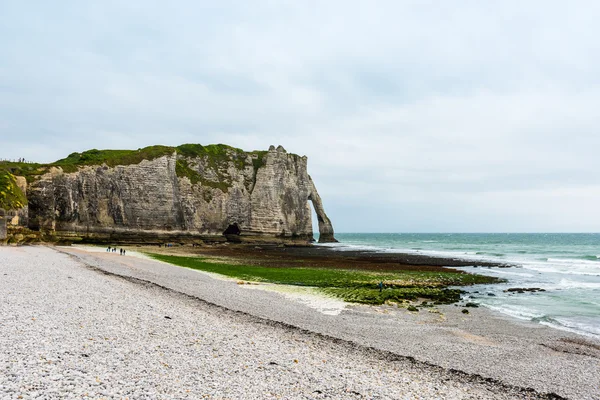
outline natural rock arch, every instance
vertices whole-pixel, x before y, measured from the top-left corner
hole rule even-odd
[[[309,177],[311,188],[311,192],[308,197],[308,201],[311,201],[315,212],[317,216],[319,231],[320,234],[318,242],[321,243],[325,243],[338,242],[334,237],[334,232],[332,224],[325,212],[322,201],[311,178]]]

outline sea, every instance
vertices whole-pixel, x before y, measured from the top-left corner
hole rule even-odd
[[[552,327],[600,339],[600,233],[402,233],[335,233],[339,243],[325,245],[340,251],[351,250],[368,250],[385,253],[406,253],[464,259],[472,262],[472,266],[460,267],[464,271],[497,277],[505,279],[506,283],[462,287],[466,292],[465,297],[489,309],[521,319],[532,321]],[[478,260],[499,262],[515,266],[506,268],[476,266]],[[541,292],[511,293],[504,290],[517,287],[545,289]]]

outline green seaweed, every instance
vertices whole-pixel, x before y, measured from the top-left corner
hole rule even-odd
[[[449,288],[449,286],[463,286],[478,283],[490,283],[499,282],[497,278],[452,271],[442,270],[438,272],[422,271],[377,272],[360,270],[348,270],[325,268],[314,268],[296,267],[280,268],[249,265],[228,264],[212,262],[202,258],[154,254],[149,254],[153,258],[179,266],[215,273],[238,279],[289,285],[315,287],[327,294],[351,302],[370,304],[382,304],[389,301],[396,302],[426,298],[441,303],[452,303],[460,300],[460,290]],[[383,290],[379,289],[378,282],[384,282]]]
[[[75,152],[64,158],[48,164],[0,161],[0,169],[4,169],[16,176],[24,176],[29,184],[48,172],[53,167],[60,168],[66,173],[76,172],[81,168],[87,166],[106,165],[110,167],[132,165],[138,164],[145,160],[151,160],[168,155],[177,154],[176,174],[180,177],[188,177],[193,184],[197,183],[226,192],[231,185],[230,175],[227,169],[231,164],[240,171],[249,167],[253,168],[253,184],[255,183],[257,170],[264,164],[264,158],[268,151],[259,151],[245,152],[244,150],[223,144],[202,145],[198,144],[184,144],[176,147],[158,145],[132,150],[103,150],[93,149],[82,152]],[[204,179],[201,174],[190,167],[189,159],[201,159],[206,168],[213,171],[218,178],[218,182]],[[247,182],[248,187],[251,182]]]

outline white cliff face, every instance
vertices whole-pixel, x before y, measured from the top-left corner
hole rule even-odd
[[[93,239],[133,240],[139,238],[200,237],[204,235],[221,235],[229,228],[229,232],[240,233],[240,238],[313,240],[310,200],[318,216],[322,241],[333,241],[333,228],[323,208],[321,200],[307,171],[307,158],[287,153],[281,146],[276,149],[272,146],[267,152],[244,153],[233,149],[218,157],[204,156],[187,156],[177,152],[133,165],[102,166],[86,166],[73,173],[65,173],[57,167],[30,185],[28,191],[30,227],[66,232]]]

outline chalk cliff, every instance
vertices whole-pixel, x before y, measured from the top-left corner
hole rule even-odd
[[[30,228],[56,232],[92,241],[117,241],[146,242],[172,240],[190,240],[219,235],[235,241],[270,240],[274,239],[309,241],[313,240],[310,200],[317,215],[320,234],[319,242],[335,242],[333,227],[325,212],[321,199],[307,170],[307,158],[288,153],[280,146],[267,151],[247,152],[224,145],[184,145],[175,148],[156,146],[135,151],[92,151],[72,154],[67,158],[38,170],[37,175],[29,178],[27,190],[28,214],[20,218],[27,220]]]

